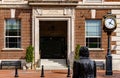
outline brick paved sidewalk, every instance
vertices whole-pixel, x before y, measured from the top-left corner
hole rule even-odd
[[[50,70],[52,71],[48,70],[50,71],[45,71],[44,73],[45,77],[43,78],[67,78],[67,70]],[[30,70],[25,70],[27,71],[23,70],[18,70],[18,73],[19,77],[17,78],[42,78],[40,77],[41,73],[40,71]],[[105,74],[105,70],[97,70],[97,78],[120,78],[120,71],[113,71],[113,75],[111,76],[106,76]],[[15,70],[0,70],[0,78],[16,78],[14,77],[15,73]],[[71,76],[70,78],[72,78]],[[72,74],[71,75],[72,77]]]

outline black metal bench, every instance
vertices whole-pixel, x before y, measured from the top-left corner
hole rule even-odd
[[[20,69],[21,69],[21,61],[1,61],[1,69],[6,68],[11,68],[9,67],[15,68],[16,67]]]
[[[103,61],[96,61],[95,60],[97,69],[104,69],[105,67],[105,65]]]

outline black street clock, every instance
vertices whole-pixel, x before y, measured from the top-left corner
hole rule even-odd
[[[106,57],[106,75],[112,75],[113,74],[112,69],[112,61],[111,48],[111,42],[110,44],[111,40],[111,33],[115,30],[117,25],[116,22],[116,16],[110,13],[109,13],[103,17],[103,28],[106,33],[107,33],[108,39],[108,45]]]

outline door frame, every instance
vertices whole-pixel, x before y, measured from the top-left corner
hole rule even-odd
[[[63,18],[59,17],[36,17],[35,20],[34,24],[32,28],[33,33],[32,34],[32,43],[34,47],[34,51],[35,61],[34,59],[35,63],[39,61],[37,60],[40,60],[39,46],[40,46],[39,41],[39,37],[40,35],[39,34],[40,30],[39,32],[40,25],[39,21],[67,21],[67,61],[69,61],[69,64],[72,59],[73,61],[74,55],[73,57],[74,53],[74,20],[70,17],[61,17]]]

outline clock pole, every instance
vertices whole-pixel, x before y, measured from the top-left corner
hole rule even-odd
[[[112,62],[111,49],[111,42],[110,44],[111,40],[111,34],[116,28],[116,16],[110,13],[108,13],[108,14],[104,16],[103,21],[104,19],[103,24],[104,22],[103,26],[104,24],[103,29],[107,34],[108,38],[108,43],[107,41],[108,44],[106,58],[106,75],[112,75],[113,74],[112,67]]]
[[[111,40],[111,31],[109,31],[108,33],[107,31],[108,39],[108,46],[106,58],[106,75],[112,75],[113,74],[112,67],[112,62],[111,49],[110,45],[112,44],[110,44]]]

